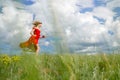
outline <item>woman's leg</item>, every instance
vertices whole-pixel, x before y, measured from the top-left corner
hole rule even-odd
[[[40,49],[38,44],[36,44],[36,54],[37,56],[39,52],[39,48]]]

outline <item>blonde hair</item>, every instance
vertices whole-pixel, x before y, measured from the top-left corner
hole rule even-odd
[[[41,24],[43,23],[39,21],[35,21],[34,20],[33,25],[38,26],[40,24]]]

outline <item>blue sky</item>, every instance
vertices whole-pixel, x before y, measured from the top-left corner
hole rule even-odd
[[[35,3],[35,0],[15,0],[23,4],[27,5],[31,5]]]
[[[18,46],[19,43],[28,39],[30,35],[29,32],[30,32],[33,20],[39,20],[43,22],[43,27],[41,28],[42,32],[41,34],[46,35],[46,39],[40,40],[39,44],[41,47],[41,52],[53,53],[55,52],[56,44],[57,43],[61,44],[60,46],[63,44],[67,45],[70,51],[70,52],[77,53],[96,53],[100,51],[106,52],[110,52],[116,50],[120,45],[119,39],[120,31],[119,33],[120,27],[119,29],[120,23],[120,1],[118,0],[66,0],[54,0],[50,2],[49,0],[11,0],[7,1],[1,0],[0,3],[0,31],[1,29],[0,36],[0,41],[1,39],[0,46],[0,52],[3,53],[8,53],[16,51],[20,51],[20,49]]]
[[[108,0],[93,0],[94,5],[95,7],[100,6],[106,6],[107,1],[106,3],[106,1]]]

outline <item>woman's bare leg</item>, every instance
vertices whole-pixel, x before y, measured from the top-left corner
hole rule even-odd
[[[39,52],[39,48],[40,49],[38,44],[36,44],[36,54],[37,56]]]

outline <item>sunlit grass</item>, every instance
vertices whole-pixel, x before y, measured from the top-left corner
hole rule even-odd
[[[0,55],[0,80],[119,80],[120,78],[120,54],[97,54],[93,55],[75,54],[41,54],[38,56],[37,56],[34,54],[24,54],[26,53],[19,55],[15,56],[17,55],[8,56],[10,55]]]

